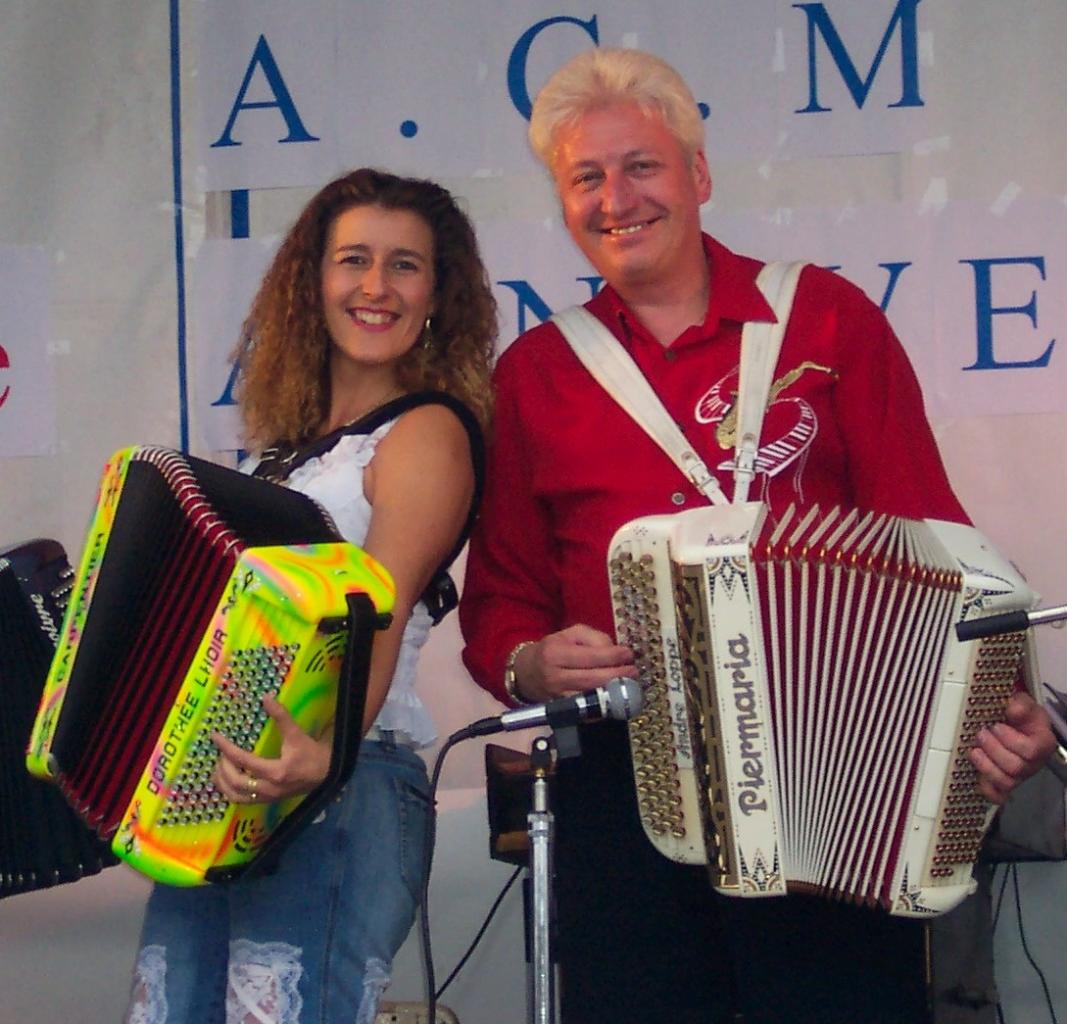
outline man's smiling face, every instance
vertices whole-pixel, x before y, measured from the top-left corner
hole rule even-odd
[[[552,166],[566,226],[583,253],[609,284],[619,288],[667,285],[701,248],[700,205],[711,196],[711,181],[703,152],[689,156],[658,114],[645,114],[635,102],[596,107],[560,130]]]

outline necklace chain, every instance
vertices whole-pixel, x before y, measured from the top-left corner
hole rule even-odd
[[[358,422],[373,413],[404,393],[401,388],[393,388],[379,401],[349,420],[341,424],[337,429],[342,429]]]

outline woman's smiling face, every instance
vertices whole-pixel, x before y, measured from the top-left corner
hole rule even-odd
[[[333,348],[331,360],[367,366],[381,366],[403,357],[416,343],[433,308],[434,285],[433,234],[423,218],[408,210],[389,210],[375,205],[355,206],[337,215],[328,232],[321,265],[321,288],[324,313]]]

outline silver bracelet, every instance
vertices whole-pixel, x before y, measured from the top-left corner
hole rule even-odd
[[[507,695],[512,702],[519,705],[528,705],[535,703],[525,697],[518,691],[515,664],[517,657],[521,651],[537,642],[532,640],[526,640],[517,644],[508,655],[505,665],[504,688]]]

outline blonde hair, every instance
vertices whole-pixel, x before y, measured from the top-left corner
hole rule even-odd
[[[321,297],[321,262],[328,233],[336,218],[353,207],[370,206],[413,212],[427,224],[433,236],[435,285],[431,345],[417,344],[396,364],[400,383],[408,391],[433,389],[450,393],[469,407],[485,428],[489,421],[492,398],[490,371],[497,329],[496,306],[471,223],[447,190],[430,181],[401,177],[364,167],[329,183],[309,202],[281,244],[251,306],[236,355],[241,369],[237,390],[247,445],[256,449],[280,442],[298,444],[314,436],[326,421],[330,402],[329,354],[331,345]]]
[[[704,147],[704,128],[702,116],[689,88],[676,70],[660,58],[641,50],[597,47],[583,52],[555,72],[540,91],[533,105],[529,126],[529,141],[538,158],[549,168],[553,165],[559,131],[572,124],[589,110],[614,103],[634,102],[647,114],[658,114],[691,159]]]

